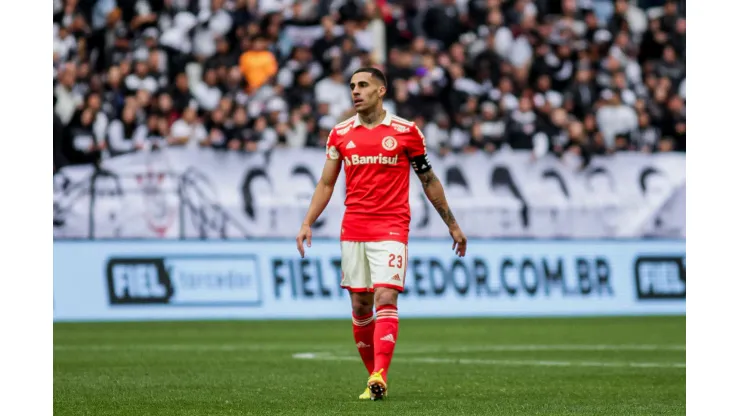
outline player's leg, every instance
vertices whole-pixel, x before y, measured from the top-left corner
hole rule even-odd
[[[374,299],[376,310],[376,323],[374,337],[374,370],[368,382],[368,386],[372,391],[374,398],[381,398],[386,394],[389,368],[397,340],[399,324],[397,302],[399,292],[403,291],[406,269],[407,248],[405,244],[394,241],[367,243],[366,250],[370,264],[370,273],[374,289]]]
[[[374,342],[375,320],[373,313],[373,305],[374,301],[372,292],[350,292],[352,307],[352,318],[354,339],[361,358],[369,374],[374,370],[374,350],[373,346]]]
[[[373,291],[370,276],[369,265],[366,256],[364,243],[343,241],[341,246],[342,281],[341,286],[349,291],[352,308],[352,323],[354,340],[363,363],[370,374],[374,368],[374,351],[373,346],[375,322],[373,314]],[[366,389],[364,393],[360,395],[360,399],[371,399],[370,389]]]
[[[374,369],[374,341],[375,319],[373,315],[373,292],[350,292],[352,307],[353,332],[355,343],[362,361],[369,375]],[[366,387],[362,394],[358,397],[362,400],[367,400],[372,399],[372,394],[368,386]]]

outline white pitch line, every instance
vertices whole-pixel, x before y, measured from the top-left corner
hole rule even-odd
[[[136,351],[187,352],[228,352],[251,351],[270,351],[293,352],[300,348],[306,349],[317,348],[323,350],[330,351],[335,351],[335,345],[324,346],[320,345],[298,344],[300,345],[280,344],[275,345],[257,344],[248,344],[243,344],[127,344],[114,345],[116,344],[84,345],[68,344],[54,345],[54,351],[99,351],[103,352],[122,351]]]
[[[230,344],[86,344],[82,345],[74,344],[62,344],[54,345],[54,350],[61,351],[118,351],[135,350],[164,351],[221,351],[225,352],[236,351],[284,351],[291,352],[303,349],[311,349],[324,351],[343,352],[351,350],[352,346],[339,347],[335,344],[328,345],[316,344],[235,344]],[[614,345],[582,345],[578,344],[568,345],[534,345],[480,345],[453,347],[443,347],[397,348],[396,353],[401,354],[444,353],[502,352],[556,351],[685,351],[685,345],[658,345],[636,344]]]
[[[650,362],[608,362],[586,361],[563,361],[541,360],[500,360],[478,359],[457,359],[447,358],[425,357],[408,358],[406,357],[397,357],[394,361],[402,360],[402,362],[415,363],[440,364],[483,365],[520,366],[572,367],[599,367],[622,368],[685,368],[686,364],[682,363],[668,362],[664,363]],[[342,356],[338,356],[325,353],[298,353],[293,355],[294,359],[331,361],[358,361],[359,357]]]
[[[398,351],[411,354],[424,353],[459,353],[482,352],[515,352],[538,351],[685,351],[685,345],[651,345],[637,344],[615,345],[581,345],[575,344],[571,345],[479,345],[444,348],[436,347],[417,348]]]

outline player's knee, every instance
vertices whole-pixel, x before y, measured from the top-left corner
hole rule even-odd
[[[396,289],[380,287],[375,289],[375,303],[377,306],[390,305],[396,305],[399,292]]]
[[[352,293],[352,305],[353,313],[358,316],[363,316],[372,313],[373,309],[373,298],[372,293]]]

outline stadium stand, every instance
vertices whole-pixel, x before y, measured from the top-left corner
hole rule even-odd
[[[360,66],[374,65],[386,71],[390,83],[386,108],[421,125],[431,151],[440,155],[452,152],[496,152],[505,147],[531,150],[535,156],[572,150],[586,156],[625,151],[650,152],[685,151],[685,2],[654,0],[451,0],[429,1],[399,0],[54,0],[54,170],[69,165],[92,164],[127,153],[169,146],[211,147],[236,152],[251,152],[279,147],[321,147],[331,126],[352,114],[347,75]]]

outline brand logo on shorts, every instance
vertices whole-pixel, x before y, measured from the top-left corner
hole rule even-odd
[[[392,278],[391,280],[396,281],[401,281],[399,274],[395,274]]]
[[[384,149],[389,151],[394,150],[397,146],[397,141],[394,137],[388,136],[382,139],[382,145]]]

